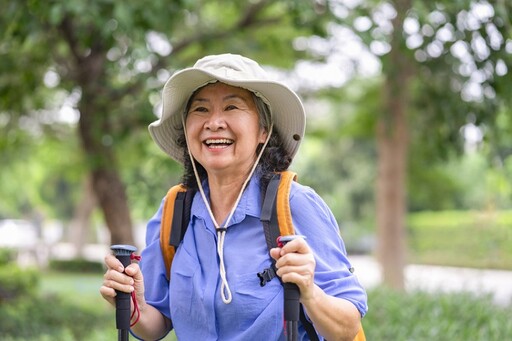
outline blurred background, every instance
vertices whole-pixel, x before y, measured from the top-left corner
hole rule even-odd
[[[368,288],[370,311],[363,321],[368,340],[503,340],[512,338],[512,292],[504,287],[512,280],[512,79],[512,5],[511,1],[327,0],[218,0],[155,0],[148,2],[123,2],[115,0],[64,1],[0,0],[0,339],[5,340],[108,340],[116,337],[113,311],[98,294],[103,272],[102,261],[111,244],[132,244],[144,248],[145,223],[156,211],[168,188],[180,181],[181,167],[154,146],[146,127],[160,116],[162,84],[175,72],[207,54],[238,53],[256,60],[275,78],[286,83],[302,97],[307,111],[306,137],[291,168],[299,174],[299,181],[314,188],[331,207],[360,280]]]

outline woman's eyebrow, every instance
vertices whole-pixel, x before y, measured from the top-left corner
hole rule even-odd
[[[226,96],[223,98],[224,101],[232,99],[239,99],[245,102],[247,101],[245,97],[241,95],[235,94],[231,94]]]
[[[196,102],[209,102],[210,100],[206,98],[193,98],[191,101],[191,103]]]
[[[222,100],[224,101],[232,99],[239,99],[245,102],[248,100],[243,96],[236,94],[231,94],[223,97]],[[192,98],[191,103],[196,102],[208,102],[212,101],[208,98],[197,97],[193,99]]]

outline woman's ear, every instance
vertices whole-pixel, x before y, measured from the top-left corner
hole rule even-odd
[[[258,142],[262,144],[264,144],[266,142],[269,133],[267,128],[261,128],[260,136]]]

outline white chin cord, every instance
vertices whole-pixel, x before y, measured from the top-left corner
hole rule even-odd
[[[182,116],[182,122],[184,129],[188,152],[192,165],[201,196],[217,232],[217,251],[219,259],[219,270],[221,281],[221,296],[222,300],[225,304],[229,304],[232,300],[232,295],[226,274],[224,259],[224,249],[225,235],[227,231],[227,227],[237,207],[248,182],[249,182],[270,139],[273,129],[273,125],[270,126],[268,135],[263,146],[260,151],[248,176],[242,186],[238,196],[230,213],[222,227],[216,221],[208,201],[204,192],[202,184],[197,171],[195,161],[190,152],[188,140],[186,134],[185,119]]]

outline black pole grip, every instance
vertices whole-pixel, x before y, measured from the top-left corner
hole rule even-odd
[[[128,293],[116,290],[116,328],[120,330],[124,330],[128,331],[130,329],[131,301],[131,295]],[[125,268],[131,263],[131,254],[137,250],[136,247],[129,245],[112,245],[111,249],[118,260],[122,263]]]
[[[287,321],[299,321],[299,317],[300,307],[299,302],[300,294],[298,286],[294,283],[283,283],[284,289],[284,319]]]
[[[283,283],[284,291],[284,317],[285,321],[299,321],[300,309],[300,305],[299,301],[300,297],[300,291],[298,287],[295,283]],[[294,235],[289,235],[287,236],[279,236],[277,239],[277,243],[279,247],[283,247],[289,242],[297,238],[305,238],[304,236]]]
[[[300,291],[298,286],[294,283],[283,283],[284,293],[283,291],[284,299],[284,313],[285,327],[286,339],[289,341],[296,341],[298,338],[298,324],[300,312]],[[294,239],[299,238],[304,238],[306,237],[295,235],[289,235],[287,236],[282,236],[278,237],[277,242],[278,246],[282,247]]]

